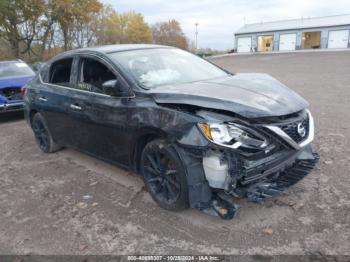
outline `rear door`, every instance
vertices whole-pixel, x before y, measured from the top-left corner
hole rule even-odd
[[[129,142],[131,135],[127,127],[128,119],[128,111],[126,101],[121,98],[108,95],[103,91],[102,84],[109,80],[116,79],[121,84],[126,84],[118,73],[105,61],[97,57],[88,55],[81,55],[77,64],[77,78],[75,81],[75,88],[74,93],[71,97],[71,101],[69,111],[75,126],[74,131],[75,140],[79,149],[100,157],[114,161],[126,166],[128,165],[128,154]]]
[[[332,49],[341,48],[346,48],[348,47],[349,37],[349,30],[339,30],[335,31],[330,31],[329,33],[328,48]]]
[[[70,96],[73,84],[72,72],[74,57],[65,57],[54,62],[42,70],[39,77],[40,82],[36,90],[35,101],[35,106],[43,115],[48,125],[50,132],[57,143],[64,145],[71,145],[73,141],[71,131],[73,127],[68,110],[70,103]]]

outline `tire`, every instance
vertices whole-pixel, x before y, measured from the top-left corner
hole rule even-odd
[[[51,135],[46,123],[45,119],[43,117],[40,113],[36,113],[33,117],[31,123],[31,124],[36,141],[38,145],[42,152],[47,153],[52,153],[58,151],[61,147],[54,142]]]
[[[189,207],[189,199],[186,171],[182,162],[175,148],[164,140],[157,139],[148,143],[143,150],[140,161],[141,173],[143,177],[145,185],[154,200],[161,207],[168,210],[182,210]]]

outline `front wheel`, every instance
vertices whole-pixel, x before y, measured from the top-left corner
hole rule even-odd
[[[43,117],[40,113],[36,113],[33,117],[31,123],[32,127],[35,137],[37,143],[42,152],[47,153],[51,153],[56,151],[60,149],[60,148],[53,140],[45,121]]]
[[[163,208],[170,210],[179,210],[188,208],[188,188],[185,169],[179,156],[174,147],[166,142],[165,140],[158,139],[148,143],[145,147],[142,153],[140,167],[141,165],[141,172],[143,176],[145,185],[154,200]]]

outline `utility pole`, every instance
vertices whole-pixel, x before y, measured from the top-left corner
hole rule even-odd
[[[197,53],[198,45],[198,27],[199,23],[197,21],[195,24],[195,47]]]

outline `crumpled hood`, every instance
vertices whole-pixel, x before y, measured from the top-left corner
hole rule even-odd
[[[19,87],[19,88],[26,84],[33,76],[21,76],[17,77],[12,77],[0,78],[0,89],[1,89],[8,87]]]
[[[149,90],[158,104],[184,104],[193,105],[205,108],[209,108],[230,111],[247,118],[252,118],[276,116],[287,115],[299,111],[308,107],[308,103],[300,96],[275,79],[266,74],[237,74],[232,76],[216,79],[184,84],[162,86]]]

